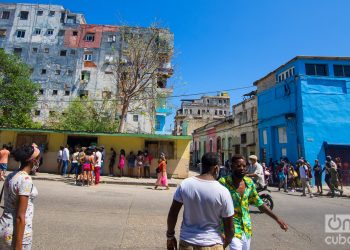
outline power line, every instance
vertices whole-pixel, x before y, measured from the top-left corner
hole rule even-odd
[[[179,95],[165,96],[164,98],[168,99],[173,98],[186,97],[191,96],[204,95],[211,94],[215,94],[219,92],[229,92],[238,90],[242,90],[246,89],[255,88],[255,86],[253,86],[249,85],[249,86],[234,88],[222,90],[203,92],[184,94]],[[55,102],[61,103],[82,102],[115,102],[123,99],[121,98],[115,98],[113,99],[90,99],[70,100],[37,100],[37,103],[46,103]],[[140,101],[161,99],[162,97],[146,97],[144,98],[136,98],[130,100],[132,101]],[[2,103],[10,100],[12,99],[0,99],[1,104]]]

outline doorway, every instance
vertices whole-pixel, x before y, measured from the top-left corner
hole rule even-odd
[[[92,145],[97,145],[98,139],[97,137],[78,136],[68,136],[67,140],[67,144],[68,144],[70,148],[73,148],[77,146],[85,147],[94,146]]]

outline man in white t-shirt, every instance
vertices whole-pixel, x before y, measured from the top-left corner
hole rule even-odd
[[[228,190],[217,182],[216,179],[219,173],[219,161],[216,153],[207,153],[202,158],[202,171],[201,175],[184,180],[177,189],[174,195],[173,201],[168,215],[167,226],[167,249],[177,249],[177,242],[175,236],[175,228],[179,212],[182,206],[184,206],[183,220],[180,232],[180,240],[179,249],[188,249],[193,247],[217,250],[225,248],[231,241],[233,237],[233,218],[234,210],[232,198]],[[225,236],[223,240],[221,234],[220,227],[223,223]]]
[[[63,150],[62,155],[62,176],[67,176],[67,169],[69,164],[70,154],[68,147],[70,146],[66,145]]]
[[[264,171],[262,166],[258,163],[258,159],[256,155],[250,155],[249,158],[251,164],[250,165],[248,168],[248,170],[246,176],[252,178],[259,189],[265,187]]]
[[[305,163],[304,160],[300,159],[297,163],[299,166],[299,170],[300,178],[303,190],[302,196],[306,196],[305,189],[307,188],[311,199],[313,196],[313,194],[312,194],[309,182],[308,171],[309,171],[308,167]]]
[[[100,180],[100,171],[102,164],[102,149],[98,147],[96,149],[95,157],[95,161],[96,163],[94,168],[95,178],[95,185],[98,185]]]

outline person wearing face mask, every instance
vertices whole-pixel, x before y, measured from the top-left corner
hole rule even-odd
[[[219,159],[215,153],[207,153],[201,158],[202,168],[202,173],[198,176],[188,178],[183,181],[176,190],[168,216],[167,223],[167,250],[177,249],[177,241],[175,237],[175,228],[179,212],[182,206],[184,206],[183,221],[180,231],[180,250],[195,249],[217,250],[224,249],[230,243],[233,236],[233,229],[232,218],[234,211],[232,199],[228,190],[219,184],[216,180],[219,173]],[[221,237],[220,228],[221,223],[223,222],[225,238]]]
[[[260,198],[256,190],[256,188],[252,179],[245,176],[246,172],[246,161],[244,157],[240,155],[236,155],[232,157],[231,166],[232,175],[221,178],[219,181],[222,185],[228,189],[232,197],[235,213],[234,211],[233,221],[235,234],[229,246],[229,250],[249,250],[251,241],[252,231],[251,220],[250,216],[249,205],[255,205],[263,213],[265,213],[275,220],[283,230],[287,231],[288,225],[281,219],[276,216],[264,203]]]
[[[1,198],[4,197],[4,212],[0,219],[0,249],[22,249],[27,250],[31,249],[32,243],[32,237],[33,233],[32,228],[33,214],[34,210],[33,199],[39,194],[36,188],[33,184],[29,173],[39,167],[40,151],[34,143],[32,146],[25,145],[14,151],[13,156],[16,161],[20,162],[20,168],[9,175],[6,180],[1,194]]]

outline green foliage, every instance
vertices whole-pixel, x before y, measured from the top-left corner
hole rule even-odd
[[[2,49],[0,49],[0,126],[5,127],[18,127],[23,128],[37,126],[32,122],[31,111],[36,104],[37,98],[36,94],[38,89],[37,85],[30,80],[30,71],[27,65],[22,62],[18,57],[8,54]]]
[[[101,103],[96,103],[86,98],[77,98],[71,102],[66,110],[61,114],[55,115],[54,117],[50,117],[48,124],[48,128],[62,130],[78,131],[99,132],[116,132],[119,125],[119,121],[113,116],[111,111],[109,102],[105,101]]]

